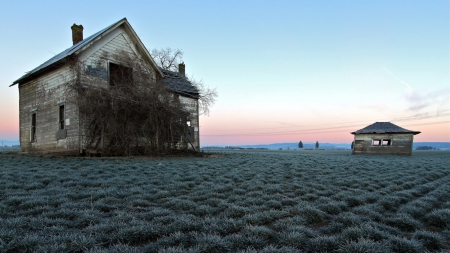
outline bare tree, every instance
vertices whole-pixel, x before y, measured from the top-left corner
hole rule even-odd
[[[169,91],[162,81],[156,79],[153,71],[140,59],[125,52],[115,55],[115,61],[122,63],[109,66],[110,72],[109,77],[88,68],[78,61],[71,62],[71,68],[76,79],[67,85],[69,94],[74,94],[79,110],[83,132],[84,146],[88,149],[101,150],[104,155],[126,155],[164,153],[170,152],[175,148],[183,148],[187,150],[187,128],[186,119],[190,117],[190,114],[173,93]],[[106,65],[100,61],[99,65]]]
[[[174,50],[170,48],[164,49],[152,49],[151,55],[155,60],[158,66],[164,69],[174,71],[178,71],[178,67],[182,60],[183,52],[179,49]],[[199,91],[200,95],[199,102],[199,115],[209,115],[210,109],[216,101],[218,94],[216,87],[212,89],[205,85],[202,80],[197,80],[192,76],[189,80]]]
[[[179,49],[174,50],[170,48],[165,48],[167,49],[160,48],[162,49],[154,49],[152,50],[151,55],[155,61],[158,66],[164,69],[174,71],[178,71],[178,67],[183,55],[183,52]]]
[[[200,96],[199,101],[199,114],[202,115],[209,115],[210,109],[214,104],[215,103],[218,96],[218,94],[216,88],[212,89],[206,86],[205,85],[202,80],[198,81],[191,77],[189,80],[199,91]]]

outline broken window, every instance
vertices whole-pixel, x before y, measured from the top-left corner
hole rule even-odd
[[[391,139],[383,139],[382,141],[382,145],[385,146],[390,146],[391,144]]]
[[[61,130],[65,128],[65,116],[64,105],[60,105],[59,108],[59,129]]]
[[[132,83],[133,79],[133,70],[132,68],[117,64],[110,62],[109,65],[109,82],[111,86],[122,85],[128,84]]]
[[[31,118],[31,123],[30,136],[30,140],[31,142],[35,142],[36,140],[36,113],[32,113]]]
[[[380,146],[381,144],[381,140],[379,139],[373,139],[372,145],[376,146]]]

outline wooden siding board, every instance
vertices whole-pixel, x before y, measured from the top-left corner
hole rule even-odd
[[[407,155],[411,155],[412,153],[413,134],[357,134],[355,136],[353,154],[388,154]],[[376,146],[372,145],[372,139],[391,139],[391,146]]]
[[[65,150],[69,148],[74,148],[68,146],[68,138],[70,143],[76,143],[76,139],[78,138],[77,113],[76,107],[67,98],[65,108],[67,123],[71,123],[65,126],[68,134],[66,139],[56,140],[55,134],[59,129],[58,119],[59,109],[57,102],[65,99],[66,91],[65,87],[66,82],[70,80],[70,72],[68,67],[61,68],[28,82],[19,85],[19,102],[20,134],[21,151]],[[30,142],[31,110],[37,108],[36,115],[36,137],[37,142]]]

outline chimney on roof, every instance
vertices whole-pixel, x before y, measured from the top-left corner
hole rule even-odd
[[[184,75],[185,75],[185,66],[184,62],[181,62],[179,65],[178,71],[180,71],[178,72]]]
[[[71,28],[72,30],[72,35],[73,45],[74,45],[83,40],[83,26],[81,25],[76,25],[75,22]]]

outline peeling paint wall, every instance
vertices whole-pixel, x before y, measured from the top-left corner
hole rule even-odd
[[[55,71],[49,73],[31,81],[19,85],[19,112],[20,138],[21,150],[25,152],[34,151],[38,151],[59,150],[63,151],[70,150],[77,150],[78,146],[78,117],[77,106],[71,98],[74,97],[66,93],[65,85],[71,78],[71,73],[68,67],[63,67]],[[57,139],[57,134],[60,129],[59,114],[59,106],[64,104],[65,118],[64,127],[67,132],[66,137]],[[36,113],[36,141],[31,141],[31,118],[33,113]]]

